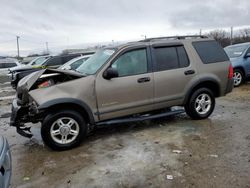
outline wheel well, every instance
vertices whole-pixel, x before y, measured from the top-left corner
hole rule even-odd
[[[88,112],[85,110],[87,109],[85,109],[79,105],[71,103],[65,103],[61,104],[56,104],[52,106],[51,105],[48,109],[50,114],[51,111],[52,113],[61,109],[66,109],[76,111],[80,113],[84,118],[84,121],[85,119],[86,123],[90,123],[91,120],[90,119]]]
[[[206,88],[210,89],[213,93],[215,97],[219,97],[220,95],[220,88],[218,84],[216,82],[212,81],[204,81],[200,83],[193,88],[191,90],[188,95],[188,96],[185,101],[186,104],[187,102],[191,96],[193,92],[199,89],[200,88]]]
[[[245,72],[244,68],[240,67],[235,67],[234,70],[238,70],[237,69],[241,71],[244,75],[242,76],[245,76]]]

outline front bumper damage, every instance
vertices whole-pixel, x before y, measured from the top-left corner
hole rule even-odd
[[[16,127],[17,133],[25,137],[31,138],[33,135],[30,130],[31,128],[32,127],[28,126],[24,124],[31,122],[32,123],[36,123],[40,121],[41,120],[40,113],[39,114],[37,108],[34,104],[30,104],[26,106],[23,106],[18,103],[18,99],[14,99],[12,103],[12,112],[10,120],[10,126],[12,126]]]
[[[12,126],[16,127],[17,133],[18,133],[23,136],[26,137],[31,138],[33,136],[30,130],[31,127],[26,127],[25,124],[25,120],[24,122],[25,118],[20,116],[23,116],[21,115],[21,111],[23,111],[22,107],[21,106],[17,104],[17,99],[14,99],[12,103],[12,112],[10,120],[10,126]]]

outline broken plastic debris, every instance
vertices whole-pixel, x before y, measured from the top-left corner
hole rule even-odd
[[[208,156],[212,157],[217,158],[218,158],[218,155],[214,154],[212,154]]]
[[[180,150],[174,150],[171,152],[178,154],[182,153],[181,152]]]
[[[173,180],[173,175],[167,175],[167,179],[169,180]]]
[[[30,177],[25,177],[24,176],[23,181],[29,181],[30,179]]]

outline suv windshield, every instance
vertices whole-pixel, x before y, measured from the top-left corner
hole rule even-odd
[[[115,51],[114,49],[103,49],[105,50],[100,50],[98,51],[81,65],[81,66],[76,69],[76,71],[81,73],[84,74],[88,75],[95,74],[98,70],[112,55]]]
[[[225,48],[225,51],[230,58],[233,58],[241,56],[244,52],[249,46],[249,44],[244,44],[246,45],[229,46]]]
[[[30,63],[32,66],[37,65],[41,65],[45,60],[49,58],[50,57],[40,57],[34,60]]]

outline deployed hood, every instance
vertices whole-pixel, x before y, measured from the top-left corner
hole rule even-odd
[[[48,87],[72,80],[85,76],[79,73],[65,70],[49,69],[42,69],[42,70],[34,72],[20,80],[17,87],[17,96],[21,104],[25,104],[29,102],[29,97],[28,93],[30,90],[34,90],[43,87]]]
[[[20,80],[17,87],[17,93],[20,90],[27,89],[25,90],[30,90],[30,89],[39,78],[53,77],[54,76],[61,75],[61,74],[66,76],[67,75],[72,76],[78,78],[83,77],[83,75],[79,73],[71,71],[55,69],[42,69],[42,70],[34,72]]]

